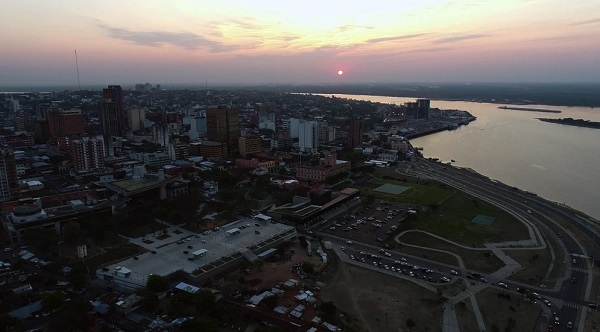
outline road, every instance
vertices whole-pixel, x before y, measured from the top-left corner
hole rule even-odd
[[[494,181],[468,170],[451,167],[435,162],[421,159],[411,165],[407,172],[423,178],[430,178],[444,183],[473,195],[479,197],[513,212],[528,215],[528,219],[537,225],[544,227],[558,235],[558,239],[563,243],[569,255],[569,261],[571,277],[576,279],[575,284],[569,278],[563,282],[558,292],[540,291],[540,293],[565,302],[557,313],[563,322],[571,321],[576,324],[578,310],[583,304],[587,304],[585,291],[587,279],[587,268],[590,268],[590,262],[580,257],[586,255],[585,249],[567,232],[554,221],[562,221],[571,223],[583,233],[595,241],[600,241],[596,231],[589,226],[584,225],[581,219],[534,195]],[[593,245],[593,256],[600,257],[600,246]],[[560,327],[556,325],[555,330],[567,329],[563,323]],[[571,259],[575,258],[577,263],[572,264]],[[507,281],[506,284],[513,284]]]

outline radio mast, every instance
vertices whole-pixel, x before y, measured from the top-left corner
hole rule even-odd
[[[81,90],[80,81],[79,71],[78,67],[78,63],[77,52],[75,48],[75,54],[76,66],[77,76],[78,86],[79,90]]]

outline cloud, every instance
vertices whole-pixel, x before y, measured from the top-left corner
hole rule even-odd
[[[355,43],[342,45],[330,44],[321,46],[314,49],[315,52],[338,52],[349,51],[365,47],[379,43],[391,41],[405,40],[410,39],[416,38],[428,35],[427,33],[422,33],[420,34],[402,35],[386,37],[371,38],[359,43]]]
[[[386,37],[381,37],[369,39],[364,42],[367,44],[374,44],[383,42],[400,40],[411,39],[428,35],[429,34],[423,33],[419,33],[421,34],[402,35]]]
[[[134,31],[122,28],[113,27],[100,23],[98,25],[109,37],[134,43],[134,44],[153,47],[161,47],[168,44],[173,45],[188,50],[194,51],[204,49],[210,52],[215,53],[227,52],[247,48],[253,48],[258,45],[229,45],[225,43],[209,39],[194,33],[186,32],[143,31]]]
[[[347,24],[349,25],[343,25],[338,27],[337,30],[340,32],[345,32],[356,29],[368,29],[370,30],[375,28],[373,26],[369,26],[357,25]]]
[[[592,19],[578,22],[571,24],[575,26],[578,25],[585,25],[589,24],[600,23],[600,18],[595,18],[597,19]]]
[[[354,43],[356,44],[338,45],[330,44],[321,46],[314,49],[313,51],[316,52],[327,52],[325,53],[334,52],[339,52],[352,50],[361,47],[365,45],[362,43]]]
[[[451,43],[465,40],[476,39],[480,38],[487,37],[487,35],[481,34],[466,34],[462,35],[458,35],[449,37],[442,38],[435,40],[434,39],[434,43]]]

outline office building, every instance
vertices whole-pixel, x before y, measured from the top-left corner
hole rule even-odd
[[[145,109],[139,107],[135,107],[131,109],[130,108],[127,112],[128,118],[128,124],[129,128],[133,131],[137,131],[142,130],[144,129],[145,111]]]
[[[20,110],[20,104],[18,99],[16,100],[14,99],[12,95],[9,101],[9,108],[10,112],[14,113]]]
[[[48,127],[49,135],[54,138],[72,135],[79,135],[84,133],[84,128],[83,117],[80,109],[67,110],[48,108],[44,110],[44,116],[48,123]]]
[[[196,111],[190,118],[190,130],[188,133],[188,135],[191,140],[195,140],[199,138],[205,138],[207,135],[207,120],[205,111]]]
[[[418,99],[416,100],[417,106],[417,118],[422,119],[429,119],[430,109],[430,100],[428,99]]]
[[[104,136],[104,140],[107,148],[105,150],[108,156],[114,156],[113,140],[112,137],[124,136],[126,129],[126,116],[124,110],[122,86],[116,85],[111,85],[107,88],[103,89],[103,99],[100,103],[99,115],[102,133]]]
[[[214,109],[208,109],[206,112],[207,134],[207,138],[211,141],[223,143],[227,145],[229,149],[236,149],[238,146],[238,138],[240,135],[238,114],[237,110],[227,107],[222,107]]]
[[[77,171],[91,171],[100,169],[104,167],[104,143],[103,136],[99,135],[98,136],[88,137],[82,137],[78,139],[69,140],[68,145],[69,155],[70,155],[73,168]]]
[[[0,148],[0,201],[4,202],[6,201],[13,200],[19,197],[19,187],[17,173],[17,169],[16,162],[13,150],[10,148],[2,147],[4,148]]]
[[[103,89],[103,100],[100,104],[100,120],[103,133],[106,139],[107,136],[123,136],[127,128],[126,123],[126,118],[124,110],[122,87],[116,85],[112,85],[107,88]]]
[[[192,156],[201,156],[207,159],[214,158],[222,159],[226,159],[228,152],[227,145],[223,143],[215,142],[206,140],[202,140],[204,141],[191,143],[189,149],[189,154]]]
[[[188,147],[186,144],[179,142],[170,142],[169,145],[168,153],[171,160],[184,160],[188,158]]]
[[[262,138],[255,136],[248,136],[244,137],[239,137],[239,152],[244,158],[249,155],[261,152]]]
[[[348,135],[348,147],[354,148],[359,146],[362,145],[363,141],[363,121],[358,119],[352,119],[350,123]]]
[[[313,121],[308,121],[300,120],[298,126],[298,147],[301,152],[316,152],[318,145],[319,132],[318,127],[318,123]]]
[[[283,130],[291,136],[289,137],[293,139],[295,138],[299,138],[299,124],[301,120],[293,118],[291,118],[283,120]]]

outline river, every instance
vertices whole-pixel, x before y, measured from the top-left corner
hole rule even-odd
[[[445,131],[410,140],[413,146],[422,147],[424,156],[440,158],[444,163],[454,159],[453,165],[470,168],[489,177],[524,190],[534,192],[547,199],[565,204],[600,220],[600,130],[548,123],[535,118],[558,118],[571,117],[600,122],[600,109],[581,107],[568,107],[541,105],[527,105],[522,107],[559,110],[563,113],[547,113],[499,109],[500,104],[480,103],[457,101],[431,100],[431,108],[466,110],[477,117],[476,121],[452,131]],[[339,97],[376,102],[401,104],[415,99],[407,98],[361,95],[335,95]]]

